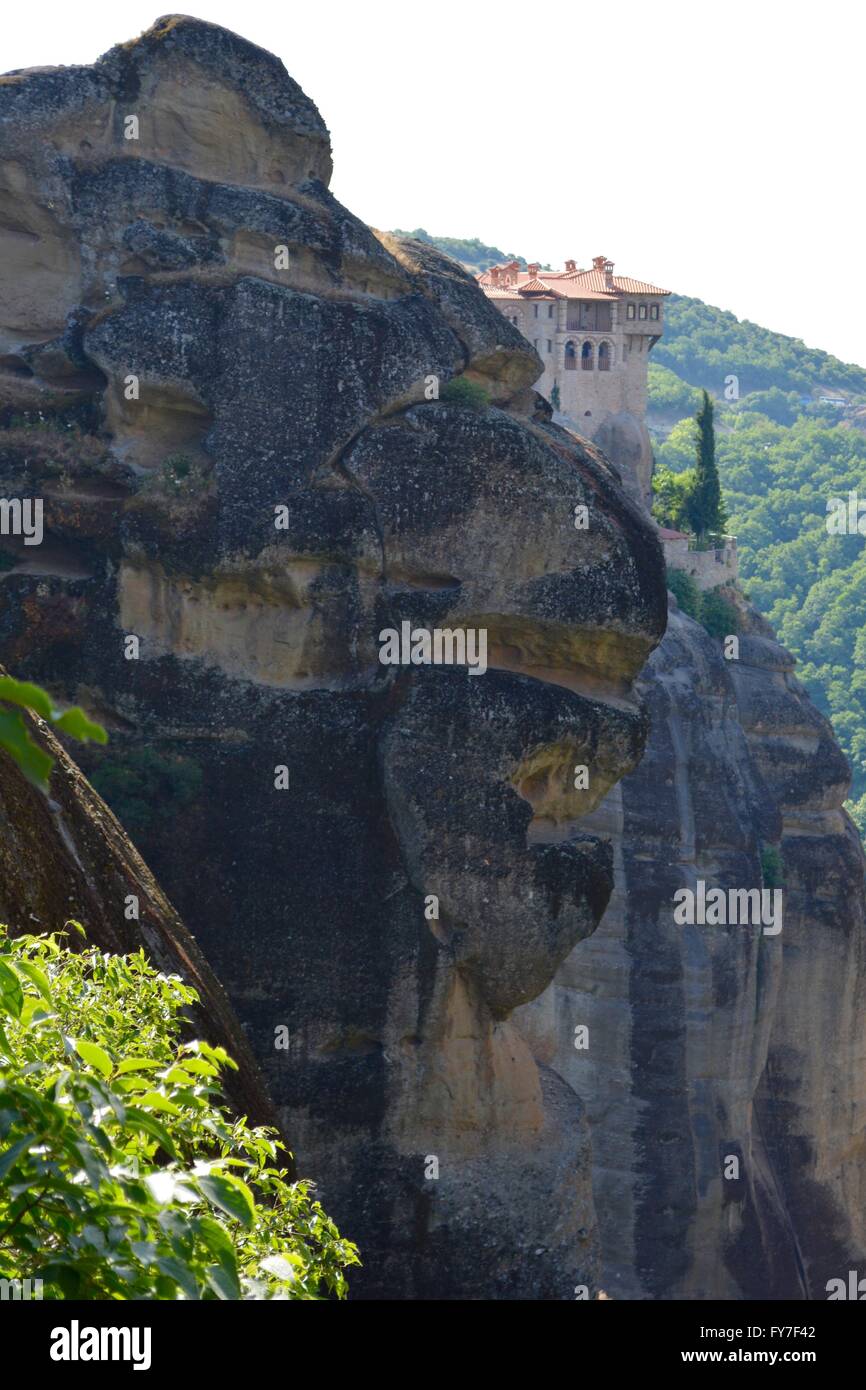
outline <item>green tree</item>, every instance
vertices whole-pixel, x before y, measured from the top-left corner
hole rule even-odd
[[[695,469],[690,469],[683,473],[676,473],[661,465],[654,470],[652,481],[653,493],[653,514],[660,525],[677,530],[687,528],[689,524],[686,510],[690,492],[694,485]]]
[[[712,399],[705,389],[702,394],[702,404],[696,416],[698,434],[696,450],[697,457],[694,484],[690,490],[686,503],[686,515],[692,530],[700,540],[709,534],[723,532],[727,520],[723,503],[715,455],[714,409]]]
[[[343,1239],[303,1181],[293,1182],[279,1163],[282,1146],[274,1132],[233,1116],[224,1102],[220,1074],[233,1063],[223,1049],[184,1039],[184,1012],[198,997],[181,979],[154,971],[142,952],[116,957],[96,949],[71,950],[62,935],[11,939],[0,926],[0,1279],[42,1279],[44,1298],[116,1300],[307,1300],[346,1295],[345,1269],[358,1263],[356,1247]]]

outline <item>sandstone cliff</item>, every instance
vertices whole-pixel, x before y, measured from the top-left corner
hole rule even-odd
[[[654,656],[667,619],[662,559],[653,526],[598,450],[556,427],[532,387],[541,370],[536,355],[455,265],[428,247],[373,234],[329,195],[329,137],[316,108],[273,57],[209,23],[172,16],[87,68],[12,74],[0,80],[0,473],[4,495],[45,499],[46,537],[36,548],[9,537],[0,585],[0,655],[13,668],[88,706],[111,730],[107,755],[83,763],[117,806],[232,997],[303,1170],[366,1263],[352,1290],[365,1296],[569,1299],[604,1286],[617,1297],[803,1296],[859,1248],[862,1174],[862,859],[841,805],[845,768],[828,731],[790,676],[790,662],[753,616],[736,670],[704,631],[678,613]],[[782,937],[673,927],[672,893],[691,876],[749,885],[760,881],[762,845],[784,851],[787,909]],[[482,678],[455,667],[383,667],[376,636],[402,623],[487,630],[490,668]],[[447,387],[456,379],[487,392],[487,407],[464,403]],[[719,1174],[728,1154],[742,1162],[734,1185]],[[589,1025],[589,1050],[573,1048],[575,1026]]]
[[[531,390],[540,362],[461,270],[427,247],[376,237],[328,194],[328,135],[316,109],[271,56],[211,25],[174,16],[87,69],[14,74],[0,81],[3,301],[0,467],[7,496],[44,496],[47,533],[41,547],[15,549],[1,586],[0,646],[14,669],[81,698],[111,729],[111,749],[93,775],[126,795],[137,839],[215,966],[253,1042],[302,1170],[318,1179],[323,1204],[365,1254],[356,1294],[567,1297],[598,1286],[586,1129],[578,1100],[550,1068],[539,1067],[509,1020],[514,1008],[543,991],[576,942],[594,930],[611,891],[610,847],[590,835],[551,845],[542,834],[548,808],[579,819],[639,757],[647,728],[631,684],[665,627],[663,564],[654,533],[600,455],[555,427]],[[377,633],[402,623],[487,631],[490,670],[480,679],[456,667],[386,668],[378,660]],[[456,376],[487,392],[485,409],[445,399]],[[589,788],[575,788],[575,764],[589,768]]]
[[[823,1299],[828,1279],[846,1277],[866,1256],[866,1027],[864,857],[856,831],[842,808],[850,773],[828,726],[792,675],[793,659],[775,641],[767,624],[741,599],[740,659],[725,660],[721,643],[676,609],[639,683],[648,703],[652,732],[642,762],[606,799],[588,823],[611,836],[617,885],[598,932],[576,947],[545,994],[519,1012],[519,1025],[538,1055],[572,1086],[585,1102],[592,1138],[594,1191],[602,1251],[602,1282],[614,1298]],[[771,935],[752,925],[676,926],[671,912],[675,891],[700,879],[727,888],[762,885],[762,851],[780,851],[784,884],[782,930]],[[575,1049],[574,1027],[588,1027],[588,1046]]]

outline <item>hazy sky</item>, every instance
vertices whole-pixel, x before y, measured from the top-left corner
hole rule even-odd
[[[277,53],[320,109],[332,133],[335,160],[334,193],[358,215],[379,228],[424,226],[430,233],[472,237],[556,266],[571,255],[581,264],[604,252],[622,271],[705,300],[866,366],[866,294],[863,275],[864,6],[778,0],[674,0],[514,4],[474,0],[301,0],[213,0],[184,11],[225,25]],[[161,13],[155,0],[44,0],[7,7],[2,24],[1,68],[86,62],[150,25]]]

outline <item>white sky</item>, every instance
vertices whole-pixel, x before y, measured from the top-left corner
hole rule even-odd
[[[865,6],[800,0],[551,0],[531,6],[466,0],[211,0],[183,11],[224,25],[276,53],[319,107],[332,133],[335,160],[334,193],[355,213],[379,228],[422,226],[434,234],[472,237],[556,266],[571,255],[582,265],[601,252],[615,260],[618,270],[700,298],[866,366],[866,294],[863,272],[863,121]],[[150,25],[162,12],[156,0],[44,0],[5,7],[0,68],[87,62]]]

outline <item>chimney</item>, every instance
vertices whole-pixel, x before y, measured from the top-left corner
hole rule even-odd
[[[593,258],[593,268],[598,271],[603,275],[606,288],[611,290],[615,288],[613,280],[613,273],[614,263],[604,256],[598,256]]]
[[[501,271],[501,267],[498,265],[491,267],[489,272],[491,280],[494,285],[498,284]]]
[[[566,273],[576,273],[576,262],[573,258],[565,261],[565,269]]]
[[[540,263],[528,263],[528,267],[527,267],[529,276],[533,279],[537,277],[540,271]]]

